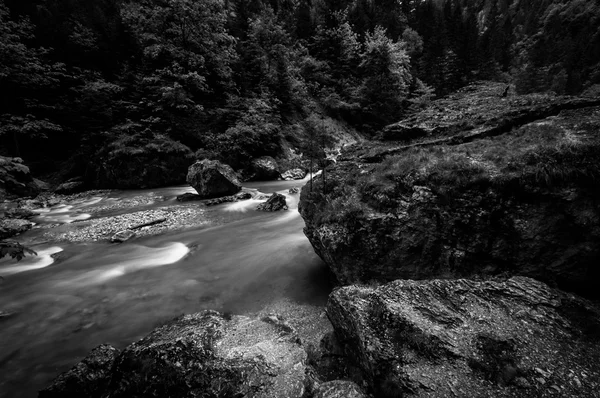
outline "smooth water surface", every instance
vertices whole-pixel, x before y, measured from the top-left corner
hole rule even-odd
[[[302,232],[304,224],[297,210],[298,194],[288,195],[288,188],[306,183],[277,181],[261,183],[248,183],[247,187],[266,193],[278,191],[287,194],[289,210],[273,213],[255,212],[257,201],[252,200],[219,205],[206,210],[225,224],[212,227],[205,226],[137,239],[121,244],[103,242],[87,243],[60,243],[50,242],[32,247],[40,254],[17,263],[6,259],[0,260],[0,311],[14,314],[0,319],[0,397],[33,397],[59,373],[68,369],[100,343],[111,343],[120,349],[145,335],[158,325],[181,314],[213,309],[239,314],[252,313],[277,300],[286,299],[323,306],[330,290],[326,270]],[[160,201],[142,204],[144,209],[167,205],[178,206],[175,196],[192,189],[184,186],[144,191],[126,191],[113,193],[109,198],[92,198],[72,206],[59,206],[41,215],[38,221],[61,222],[63,230],[76,227],[77,221],[90,218],[85,210],[111,201],[126,200],[134,196],[161,197]],[[32,230],[18,239],[24,242],[39,240],[40,230]]]

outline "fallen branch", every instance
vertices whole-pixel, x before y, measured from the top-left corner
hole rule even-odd
[[[159,219],[144,223],[130,227],[127,228],[130,230],[134,230],[142,228],[148,226],[150,226],[162,223],[166,221],[168,219],[164,218],[160,218],[162,219]]]

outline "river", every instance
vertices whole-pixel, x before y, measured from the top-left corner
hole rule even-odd
[[[304,223],[297,210],[298,194],[288,194],[289,187],[304,185],[305,181],[247,183],[245,187],[267,193],[278,192],[286,194],[290,210],[272,213],[255,211],[256,200],[224,204],[207,208],[207,218],[221,220],[217,226],[206,225],[139,238],[120,244],[101,242],[48,242],[33,245],[39,256],[28,257],[18,263],[8,259],[0,260],[0,310],[15,314],[0,319],[0,398],[33,397],[59,373],[68,369],[99,344],[106,343],[122,348],[145,335],[155,327],[181,314],[213,309],[236,314],[252,314],[279,300],[283,300],[323,307],[331,289],[324,264],[316,255],[302,231]],[[180,206],[175,197],[180,194],[193,191],[188,185],[142,191],[114,191],[107,197],[93,198],[74,207],[61,206],[40,216],[37,221],[51,220],[55,222],[74,221],[87,218],[85,211],[108,201],[126,200],[134,196],[161,197],[160,202],[143,204],[144,209],[160,206]],[[40,230],[32,230],[19,237],[20,242],[39,242]],[[78,221],[58,227],[63,229],[76,228]]]

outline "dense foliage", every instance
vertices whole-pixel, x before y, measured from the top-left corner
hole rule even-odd
[[[105,167],[122,164],[118,157],[139,155],[142,162],[152,158],[158,147],[168,148],[164,162],[169,165],[168,153],[214,157],[243,169],[252,158],[264,155],[283,157],[285,148],[306,149],[313,136],[311,120],[327,118],[369,134],[427,103],[434,95],[443,95],[474,80],[495,79],[514,84],[518,92],[553,91],[560,93],[578,93],[600,83],[600,6],[593,0],[562,1],[460,0],[100,0],[92,2],[83,0],[0,0],[0,150],[3,154],[23,156],[36,173],[60,171],[63,179],[83,174],[92,184],[110,186],[116,182],[98,177],[116,172]],[[125,151],[117,146],[125,141],[134,149],[136,137],[154,152]]]

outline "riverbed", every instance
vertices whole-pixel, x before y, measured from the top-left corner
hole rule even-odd
[[[323,308],[331,289],[326,268],[315,253],[302,231],[304,223],[297,210],[299,194],[289,194],[289,188],[305,185],[306,180],[246,183],[244,189],[266,193],[278,192],[286,195],[289,210],[271,213],[255,211],[258,201],[254,199],[208,207],[199,202],[178,203],[175,196],[194,190],[188,186],[132,191],[111,191],[98,196],[91,195],[69,204],[59,204],[45,210],[35,220],[36,228],[18,237],[19,241],[32,247],[39,254],[17,262],[7,259],[0,260],[0,310],[9,315],[0,319],[0,398],[33,397],[59,373],[68,369],[100,343],[109,343],[120,349],[149,333],[153,328],[181,314],[213,309],[234,314],[252,314],[262,312],[286,312],[299,327],[327,329]],[[94,228],[106,221],[138,213],[180,217],[163,229],[145,228],[133,239],[121,244],[109,243],[108,234],[99,235]]]

